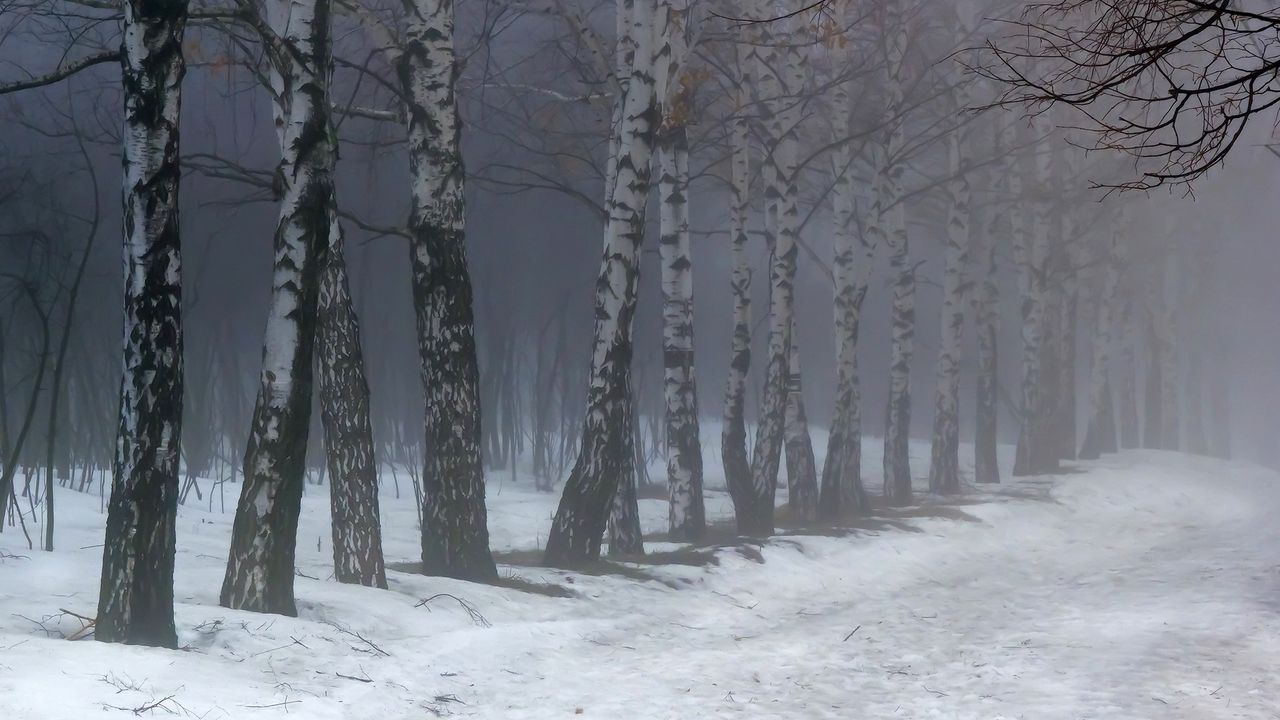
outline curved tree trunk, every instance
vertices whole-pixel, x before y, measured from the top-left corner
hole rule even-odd
[[[454,53],[454,13],[452,0],[402,0],[405,11],[404,51],[397,65],[407,112],[412,203],[410,213],[412,285],[423,387],[425,395],[422,549],[423,573],[473,580],[493,579],[497,574],[490,550],[481,449],[481,415],[472,290],[465,249],[464,174],[456,93],[459,70]]]
[[[643,208],[649,193],[651,159],[656,121],[654,79],[652,75],[654,0],[620,0],[619,12],[630,19],[623,26],[627,33],[619,42],[631,48],[626,66],[632,70],[624,92],[618,98],[616,156],[606,193],[606,216],[603,255],[596,285],[592,358],[581,447],[575,465],[565,486],[548,539],[544,560],[548,565],[567,566],[580,565],[598,558],[609,508],[621,477],[634,473],[631,392],[632,329],[638,290],[640,250],[644,234]]]
[[[369,405],[369,389],[365,374],[358,319],[351,299],[345,264],[342,232],[334,205],[330,210],[330,247],[320,277],[317,366],[330,492],[332,535],[335,577],[340,582],[387,588],[381,539],[377,473]]]
[[[233,528],[232,542],[220,599],[223,607],[296,616],[293,586],[297,529],[304,480],[311,411],[313,355],[320,277],[329,250],[334,187],[332,173],[336,160],[335,132],[330,121],[328,77],[331,31],[330,0],[288,0],[268,4],[268,19],[279,45],[272,52],[271,85],[282,157],[275,176],[282,202],[276,231],[272,295],[267,321],[260,383],[243,469],[243,484]]]
[[[175,530],[183,392],[180,241],[178,215],[180,97],[185,68],[182,45],[187,15],[186,2],[154,3],[131,0],[124,5],[123,80],[125,106],[124,149],[124,357],[112,489],[108,507],[95,637],[98,641],[171,647],[178,645],[173,616],[173,580],[176,540]]]

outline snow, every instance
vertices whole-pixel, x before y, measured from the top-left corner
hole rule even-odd
[[[27,720],[132,717],[136,707],[142,717],[265,718],[421,718],[442,715],[488,718],[858,717],[883,718],[1270,718],[1280,715],[1280,624],[1277,619],[1280,477],[1254,466],[1158,452],[1130,452],[1079,465],[1080,472],[974,489],[958,504],[927,504],[842,537],[784,535],[759,548],[721,547],[713,565],[631,565],[642,576],[598,575],[502,564],[502,576],[562,586],[572,598],[389,571],[387,591],[340,585],[331,580],[327,488],[308,486],[299,534],[298,619],[229,611],[216,605],[233,516],[189,505],[180,509],[177,587],[180,652],[48,638],[35,623],[65,610],[91,616],[95,609],[103,518],[99,497],[61,490],[58,499],[58,552],[31,551],[14,528],[0,534],[0,550],[25,557],[0,559],[0,717]],[[490,473],[490,524],[495,550],[533,550],[545,539],[557,497],[534,492],[527,472],[517,484],[498,471]],[[419,552],[412,497],[395,498],[388,482],[383,498],[384,541],[389,563],[413,561]],[[660,531],[667,518],[663,501],[641,500],[645,530]],[[722,491],[708,497],[708,516],[723,519],[731,510]],[[69,615],[44,620],[49,629],[70,635],[82,624]],[[923,489],[929,448],[912,445],[918,487]],[[719,486],[718,450],[708,447],[708,485]],[[878,442],[868,438],[866,467],[879,468]]]

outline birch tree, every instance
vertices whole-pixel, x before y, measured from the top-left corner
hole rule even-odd
[[[766,26],[757,37],[756,67],[763,134],[766,139],[762,172],[765,192],[765,238],[770,250],[769,331],[763,394],[751,466],[753,500],[744,510],[737,510],[739,533],[755,536],[769,536],[774,531],[774,500],[785,437],[788,371],[793,322],[794,282],[798,249],[796,239],[798,217],[796,188],[792,181],[798,120],[795,103],[788,103],[784,82],[781,51]]]
[[[733,116],[730,136],[731,152],[730,239],[732,268],[730,282],[733,309],[729,367],[727,374],[722,425],[721,450],[727,488],[732,498],[739,529],[748,526],[756,500],[746,445],[745,407],[747,378],[751,361],[751,293],[752,271],[747,259],[750,198],[750,167],[749,122],[746,111],[754,78],[751,52],[744,43],[735,44],[737,71]]]
[[[340,582],[386,588],[385,565],[382,551],[377,469],[370,415],[369,387],[365,374],[359,324],[351,298],[344,256],[344,238],[337,214],[336,199],[331,194],[328,210],[330,246],[320,270],[317,329],[319,346],[316,354],[325,447],[330,489],[331,525],[335,578]]]
[[[124,4],[124,33],[121,51],[125,117],[123,136],[123,205],[125,274],[124,291],[124,360],[111,494],[108,508],[95,636],[99,641],[177,647],[173,611],[173,581],[176,541],[176,516],[183,393],[183,350],[181,308],[181,257],[178,210],[179,188],[179,121],[184,70],[183,39],[189,7],[184,0],[161,3],[130,0]]]
[[[845,511],[861,515],[870,511],[870,504],[861,480],[862,431],[861,424],[861,397],[857,360],[857,345],[862,305],[867,293],[876,247],[855,221],[856,207],[854,154],[847,141],[838,144],[833,153],[832,212],[834,335],[836,354],[836,383],[833,413],[820,487],[819,517],[826,520],[836,519]],[[833,125],[837,142],[851,131],[852,99],[847,82],[837,80],[831,91]],[[852,43],[841,35],[832,45],[845,50],[838,55],[846,64],[853,65]],[[843,5],[842,28],[847,30],[852,23],[852,3]]]
[[[1138,364],[1137,359],[1137,318],[1135,314],[1135,303],[1131,291],[1127,291],[1121,301],[1120,314],[1120,325],[1121,329],[1120,348],[1116,372],[1118,377],[1117,394],[1120,449],[1137,449],[1141,444],[1137,395]],[[1126,276],[1132,277],[1131,269],[1126,267]]]
[[[232,532],[232,542],[220,600],[224,607],[296,616],[293,587],[296,534],[303,487],[311,405],[312,367],[320,278],[332,241],[333,173],[337,149],[331,120],[328,76],[332,22],[330,0],[274,0],[267,4],[267,44],[274,115],[282,153],[275,177],[281,202],[274,241],[275,255],[260,382],[243,469],[243,484]]]
[[[1023,174],[1030,179],[1030,202],[1032,220],[1028,228],[1021,212],[1014,211],[1010,216],[1013,227],[1013,246],[1021,304],[1022,369],[1019,436],[1013,472],[1015,476],[1034,475],[1056,470],[1057,464],[1052,447],[1048,445],[1045,432],[1047,409],[1043,396],[1042,356],[1047,314],[1047,265],[1050,246],[1051,204],[1047,196],[1052,167],[1047,149],[1043,140],[1023,159],[1021,171],[1009,174],[1011,197],[1022,196]]]
[[[1117,451],[1117,427],[1110,378],[1110,365],[1115,298],[1125,257],[1124,232],[1125,226],[1122,213],[1116,223],[1106,248],[1096,303],[1096,314],[1091,342],[1091,357],[1089,391],[1089,418],[1085,437],[1079,455],[1081,459],[1097,459],[1103,454]]]
[[[891,505],[910,505],[912,494],[909,452],[911,404],[910,399],[910,381],[915,319],[915,269],[911,262],[908,233],[902,187],[904,138],[901,115],[906,81],[905,57],[908,40],[908,31],[900,0],[888,0],[883,10],[881,34],[886,58],[887,82],[885,137],[870,215],[873,219],[873,243],[886,247],[893,272],[892,291],[891,354],[883,456],[884,496]]]
[[[615,159],[608,174],[603,254],[595,292],[595,312],[587,409],[578,458],[565,486],[546,546],[544,562],[558,566],[578,565],[598,558],[609,508],[622,474],[634,473],[633,437],[630,429],[632,333],[639,276],[639,253],[644,233],[643,208],[649,192],[651,160],[657,121],[652,62],[656,6],[654,0],[619,0],[618,12],[628,17],[621,38],[630,74],[625,90],[617,96]]]
[[[931,492],[945,494],[960,492],[959,451],[959,374],[965,298],[968,286],[965,277],[970,241],[970,184],[964,165],[962,132],[956,128],[948,134],[946,144],[950,180],[946,183],[946,231],[940,347],[936,373],[935,411],[929,480]],[[953,105],[957,111],[967,105],[962,87],[953,90]]]
[[[1000,483],[1000,473],[997,454],[998,438],[998,400],[999,394],[998,349],[1000,323],[997,254],[997,238],[1002,238],[1009,225],[1005,213],[991,211],[985,232],[979,232],[973,240],[975,278],[972,308],[977,346],[977,361],[975,403],[974,478],[977,483]],[[1002,149],[997,141],[996,153]],[[1009,213],[1019,212],[1010,208]]]
[[[456,94],[459,69],[453,46],[454,9],[452,0],[401,0],[405,14],[402,52],[396,62],[408,124],[410,164],[410,255],[421,373],[426,398],[423,488],[422,557],[424,573],[474,580],[492,579],[498,575],[490,552],[481,450],[481,424],[472,291],[465,250],[464,174]]]
[[[795,328],[793,323],[792,338],[789,351],[786,412],[785,423],[785,450],[788,485],[788,505],[795,519],[804,522],[811,522],[817,519],[819,497],[818,492],[816,464],[804,406],[800,348]]]
[[[655,62],[656,90],[662,116],[657,135],[659,179],[660,227],[659,251],[662,270],[664,387],[669,499],[669,527],[672,540],[696,541],[704,535],[706,523],[702,487],[702,459],[694,360],[693,283],[689,222],[689,148],[687,124],[690,119],[693,82],[687,71],[689,44],[686,38],[689,21],[688,8],[677,9],[671,1],[659,5],[660,25],[667,33],[657,45]]]

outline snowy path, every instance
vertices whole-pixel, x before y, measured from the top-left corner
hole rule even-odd
[[[525,579],[561,583],[579,595],[563,599],[395,573],[390,594],[299,578],[300,619],[232,613],[215,606],[227,515],[183,513],[192,522],[181,558],[179,626],[190,651],[177,653],[43,639],[21,618],[92,607],[98,550],[69,551],[0,563],[0,718],[78,718],[105,708],[110,716],[133,717],[128,709],[173,695],[166,708],[209,718],[421,718],[438,714],[489,718],[895,717],[916,718],[1280,718],[1280,524],[1280,478],[1251,466],[1156,453],[1122,455],[1077,474],[1007,487],[960,508],[972,518],[911,520],[919,532],[888,530],[869,537],[782,537],[763,549],[763,563],[726,549],[714,567],[644,567],[663,582],[583,575],[533,568],[507,568]],[[495,521],[512,530],[516,516],[545,523],[543,500],[508,489],[495,503]],[[468,599],[493,625],[478,628],[449,597],[415,609],[416,601],[442,591]],[[323,574],[324,549],[309,548],[302,560],[306,574]],[[388,552],[411,558],[412,541],[400,529]],[[99,521],[95,501],[78,520],[89,539]],[[5,531],[0,547],[18,553],[17,538]],[[299,537],[319,536],[312,516]],[[536,528],[511,533],[513,546]],[[362,634],[374,647],[326,622]]]

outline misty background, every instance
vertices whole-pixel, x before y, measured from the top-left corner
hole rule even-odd
[[[470,0],[458,6],[469,263],[474,281],[486,433],[527,424],[536,393],[550,390],[572,458],[583,404],[602,222],[599,209],[610,103],[581,78],[578,48],[557,19]],[[109,63],[78,74],[60,85],[0,98],[0,269],[6,276],[0,306],[6,423],[19,423],[39,358],[40,320],[24,292],[33,287],[58,339],[66,315],[66,292],[88,241],[93,243],[72,325],[63,412],[71,441],[58,449],[93,457],[99,472],[108,469],[118,391],[120,327],[119,68]],[[183,437],[189,447],[221,447],[232,468],[242,455],[260,366],[276,212],[269,181],[278,156],[268,97],[240,60],[244,51],[220,32],[195,25],[189,33],[181,128],[185,168],[181,198],[187,388]],[[1087,187],[1102,174],[1095,162],[1066,180],[1085,218],[1108,202],[1127,204],[1133,258],[1179,255],[1182,282],[1195,282],[1193,299],[1183,303],[1179,332],[1202,353],[1205,375],[1221,373],[1228,389],[1234,455],[1278,466],[1277,432],[1280,295],[1273,279],[1280,262],[1280,206],[1273,201],[1280,161],[1267,147],[1267,128],[1255,129],[1243,147],[1196,187],[1117,195]],[[339,202],[348,239],[347,259],[365,350],[376,442],[389,454],[418,444],[422,403],[406,240],[385,230],[402,224],[410,201],[402,130],[396,123],[340,114]],[[730,343],[727,152],[722,121],[704,116],[693,125],[691,224],[693,230],[697,373],[701,416],[719,418]],[[821,183],[810,183],[802,195],[803,247],[797,282],[797,318],[809,419],[827,425],[834,383],[829,208]],[[943,229],[927,194],[909,201],[908,216],[918,275],[916,354],[912,372],[913,436],[929,436],[941,295]],[[635,344],[636,402],[655,447],[661,430],[661,296],[657,266],[657,202],[651,202]],[[882,432],[889,353],[888,261],[882,249],[864,310],[858,354],[868,435]],[[392,96],[361,68],[376,65],[357,26],[342,18],[337,36],[335,95],[361,107],[392,108]],[[66,28],[47,28],[47,33],[13,32],[0,43],[0,78],[9,81],[62,62],[65,48],[51,40]],[[1019,379],[1018,299],[1010,248],[1001,243],[1001,385],[1010,391]],[[767,252],[753,239],[755,350],[762,354],[766,339]],[[962,372],[962,438],[971,437],[973,352],[966,350]],[[1016,440],[1010,393],[1002,393],[1001,439]],[[107,47],[119,40],[111,27],[91,25],[84,31]],[[317,409],[310,451],[316,471],[323,467]],[[712,79],[699,89],[699,102],[708,108],[723,90]],[[761,387],[757,367],[749,384],[748,419],[752,418]],[[45,452],[38,432],[24,450],[34,460]],[[606,4],[590,17],[603,27],[612,21]],[[1087,357],[1087,323],[1077,335],[1080,357]],[[929,179],[907,176],[908,192]],[[488,452],[491,468],[507,462]],[[994,203],[981,213],[1004,212]]]

